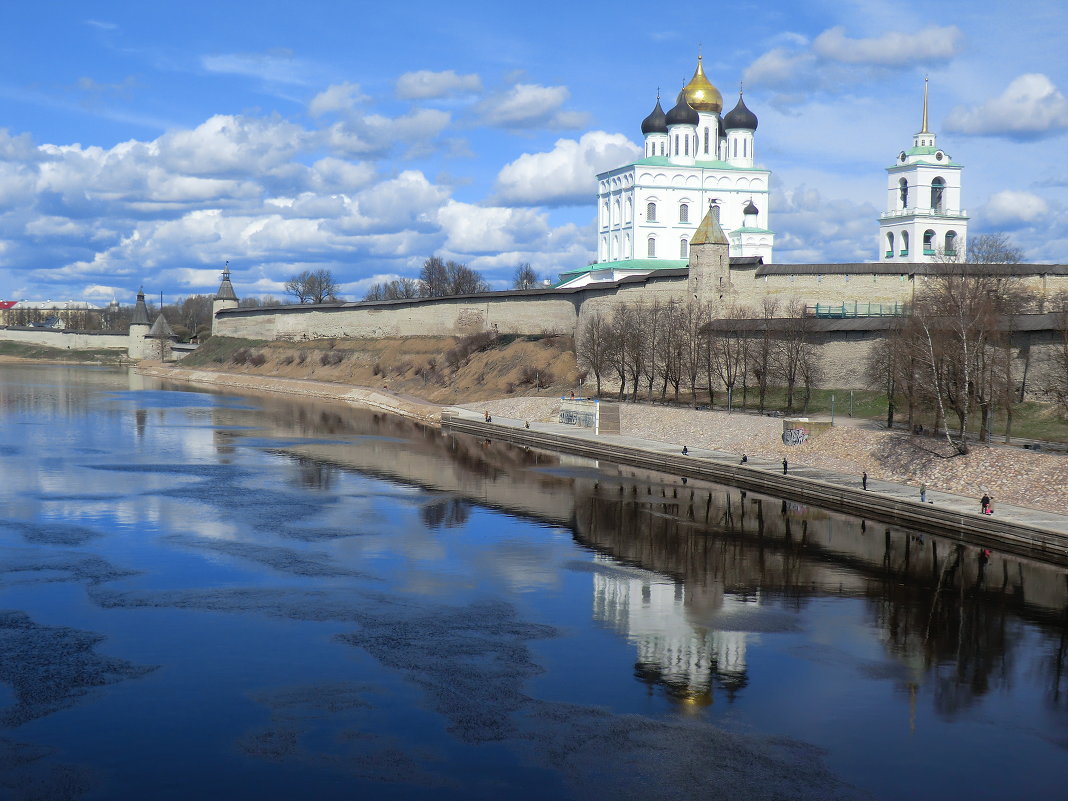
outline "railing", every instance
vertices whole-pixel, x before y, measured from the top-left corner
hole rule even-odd
[[[885,304],[852,302],[854,303],[828,304],[818,304],[806,307],[808,315],[821,318],[846,318],[869,317],[902,316],[906,313],[904,303]]]
[[[911,208],[897,209],[886,211],[880,213],[880,219],[884,219],[909,216],[928,217],[947,217],[962,218],[967,216],[966,210],[938,210],[926,208],[910,207]]]

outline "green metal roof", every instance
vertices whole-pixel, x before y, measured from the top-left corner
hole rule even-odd
[[[561,282],[573,279],[590,272],[606,270],[621,271],[646,271],[664,269],[678,269],[688,266],[688,259],[632,259],[600,262],[560,273]]]
[[[631,166],[691,167],[689,165],[673,164],[667,156],[653,156],[644,158],[638,160],[599,174],[601,175]],[[719,160],[709,160],[705,161],[697,160],[692,167],[708,169],[715,169],[748,172],[770,172],[766,169],[757,167],[743,167],[733,166]]]
[[[744,227],[744,226],[732,230],[731,234],[738,233],[772,234],[775,233],[768,229],[753,227]]]

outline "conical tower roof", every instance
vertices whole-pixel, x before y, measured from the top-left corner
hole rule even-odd
[[[149,325],[148,311],[145,301],[145,295],[142,288],[139,288],[137,299],[130,322],[131,325]]]
[[[149,338],[164,339],[178,338],[172,329],[161,312],[156,319],[147,335]]]
[[[222,280],[218,291],[214,300],[228,300],[237,301],[238,299],[230,280],[230,274],[227,262],[222,275]]]
[[[730,245],[727,237],[721,227],[711,205],[710,206],[703,220],[690,240],[690,246],[707,244],[726,245]]]

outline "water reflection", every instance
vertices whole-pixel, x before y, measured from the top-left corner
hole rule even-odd
[[[167,717],[189,682],[210,699],[179,751],[234,776],[233,755],[293,768],[293,789],[338,798],[333,770],[391,786],[399,797],[481,797],[468,778],[490,774],[498,798],[603,796],[608,775],[619,797],[689,797],[730,780],[740,797],[848,798],[873,788],[883,797],[951,795],[973,757],[952,746],[955,740],[1010,750],[1015,765],[967,787],[975,799],[1023,786],[1038,796],[1056,771],[1048,755],[1064,753],[1068,586],[1064,570],[723,486],[444,433],[404,419],[328,404],[271,396],[237,399],[111,374],[24,370],[0,385],[1,448],[12,454],[0,486],[0,607],[20,610],[0,626],[0,638],[23,654],[45,653],[53,640],[96,669],[113,666],[113,681],[65,681],[38,718],[40,742],[64,747],[88,764],[107,759],[63,725],[47,728],[96,688],[114,684]],[[22,715],[34,676],[15,658],[0,657],[0,707]],[[923,788],[906,787],[898,762],[924,774]],[[271,791],[278,774],[256,773],[256,790]],[[226,731],[221,744],[203,736],[208,720]],[[133,787],[133,768],[112,766]],[[144,722],[129,712],[129,732]],[[492,761],[478,746],[495,743]],[[125,746],[141,756],[136,737]]]

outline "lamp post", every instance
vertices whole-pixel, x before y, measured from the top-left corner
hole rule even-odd
[[[831,421],[832,425],[834,424],[835,404],[835,396],[833,393],[831,396]]]

